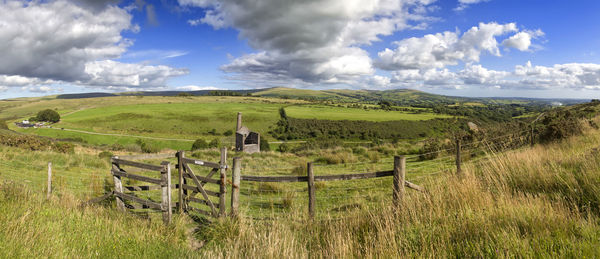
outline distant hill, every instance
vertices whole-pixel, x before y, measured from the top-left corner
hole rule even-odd
[[[201,90],[197,91],[145,91],[133,92],[111,93],[104,93],[100,92],[88,93],[64,94],[55,96],[58,99],[71,99],[94,98],[100,97],[123,96],[176,96],[182,93],[186,93],[191,94],[197,96],[202,96],[211,95],[212,92],[223,92],[220,90]],[[258,89],[252,89],[250,90],[228,90],[228,92],[232,92],[242,94],[240,95],[245,95],[249,93],[253,93],[262,90]]]
[[[539,104],[550,105],[553,103],[559,103],[563,105],[569,105],[591,101],[588,99],[551,99],[529,98],[506,98],[502,97],[480,98],[464,97],[448,96],[433,94],[411,89],[377,90],[314,90],[277,87],[253,92],[252,95],[256,96],[316,100],[328,100],[346,102],[378,102],[383,100],[393,102],[398,105],[415,106],[437,104],[448,105],[459,103],[504,104]]]

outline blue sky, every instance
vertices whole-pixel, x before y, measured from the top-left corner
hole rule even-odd
[[[279,0],[247,1],[188,0],[170,1],[59,0],[38,2],[4,1],[0,5],[0,45],[0,98],[84,92],[109,92],[151,90],[247,89],[280,86],[314,89],[366,89],[379,90],[410,88],[440,94],[460,96],[503,96],[581,98],[600,98],[600,17],[600,1],[482,0],[348,0],[344,1],[328,0],[294,1]]]

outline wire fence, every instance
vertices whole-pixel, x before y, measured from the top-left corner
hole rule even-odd
[[[346,181],[318,182],[316,191],[318,204],[318,215],[322,215],[338,217],[352,209],[368,207],[391,199],[391,177]],[[306,183],[255,183],[243,182],[240,189],[242,206],[251,218],[259,218],[267,214],[270,218],[288,214],[295,209],[302,209],[308,203]],[[97,170],[83,169],[79,172],[73,169],[67,169],[69,165],[62,165],[53,170],[52,175],[57,187],[54,191],[59,193],[65,191],[87,197],[101,194],[112,187],[110,170]],[[440,174],[453,172],[456,160],[456,148],[447,148],[433,151],[407,155],[406,174],[408,180],[419,183]],[[489,154],[509,148],[517,148],[527,144],[528,137],[524,135],[528,130],[461,144],[461,154],[466,162],[475,163],[489,158]],[[45,188],[47,179],[46,166],[32,161],[11,160],[13,161],[0,161],[0,177],[9,180],[18,181],[38,189]],[[316,175],[364,173],[376,170],[392,169],[393,164],[393,156],[387,158],[338,164],[314,163]],[[247,175],[260,174],[293,175],[306,172],[302,165],[284,165],[276,167],[267,164],[242,167],[242,174]],[[148,198],[154,195],[150,192],[138,192]],[[432,159],[422,159],[430,155],[434,155]]]

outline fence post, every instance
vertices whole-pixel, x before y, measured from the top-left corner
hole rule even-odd
[[[221,151],[221,159],[219,164],[220,166],[220,185],[219,206],[219,216],[222,217],[226,216],[226,203],[225,199],[226,189],[225,183],[226,185],[226,180],[227,160],[226,162],[227,156],[227,148],[222,146]]]
[[[460,174],[462,170],[461,169],[461,143],[460,138],[457,138],[456,141],[456,162],[457,174]]]
[[[184,184],[183,177],[183,164],[182,159],[184,155],[184,151],[179,151],[177,152],[178,166],[178,179],[179,177],[178,184],[178,211],[180,214],[183,213],[184,203],[183,182]]]
[[[165,161],[160,164],[163,165],[163,169],[161,172],[161,186],[162,192],[161,201],[163,216],[163,222],[170,225],[172,216],[171,197],[171,168],[170,163]]]
[[[393,181],[393,196],[394,206],[398,207],[400,205],[404,195],[405,172],[406,158],[403,156],[394,156]]]
[[[115,192],[123,193],[123,188],[121,178],[120,176],[113,174],[114,186]],[[117,207],[119,210],[123,211],[125,210],[125,206],[122,198],[117,195],[116,194],[116,199]],[[116,171],[120,171],[120,168],[115,164],[113,159],[111,159],[112,169]],[[112,158],[118,159],[118,155]]]
[[[233,157],[232,184],[231,208],[232,209],[231,213],[234,217],[238,216],[239,210],[239,197],[240,193],[241,173],[241,158],[239,157]]]
[[[51,197],[52,189],[52,171],[51,166],[52,168],[52,163],[50,162],[48,162],[48,171],[47,188],[47,198],[49,199]]]
[[[315,190],[314,181],[313,166],[312,162],[308,162],[307,165],[308,186],[309,206],[309,214],[310,218],[314,218],[315,213],[314,209],[315,205]]]

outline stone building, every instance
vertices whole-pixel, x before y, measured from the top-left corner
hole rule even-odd
[[[260,152],[260,133],[250,131],[246,126],[242,126],[242,113],[238,112],[237,118],[236,135],[236,151],[242,151],[247,153],[251,153]]]

